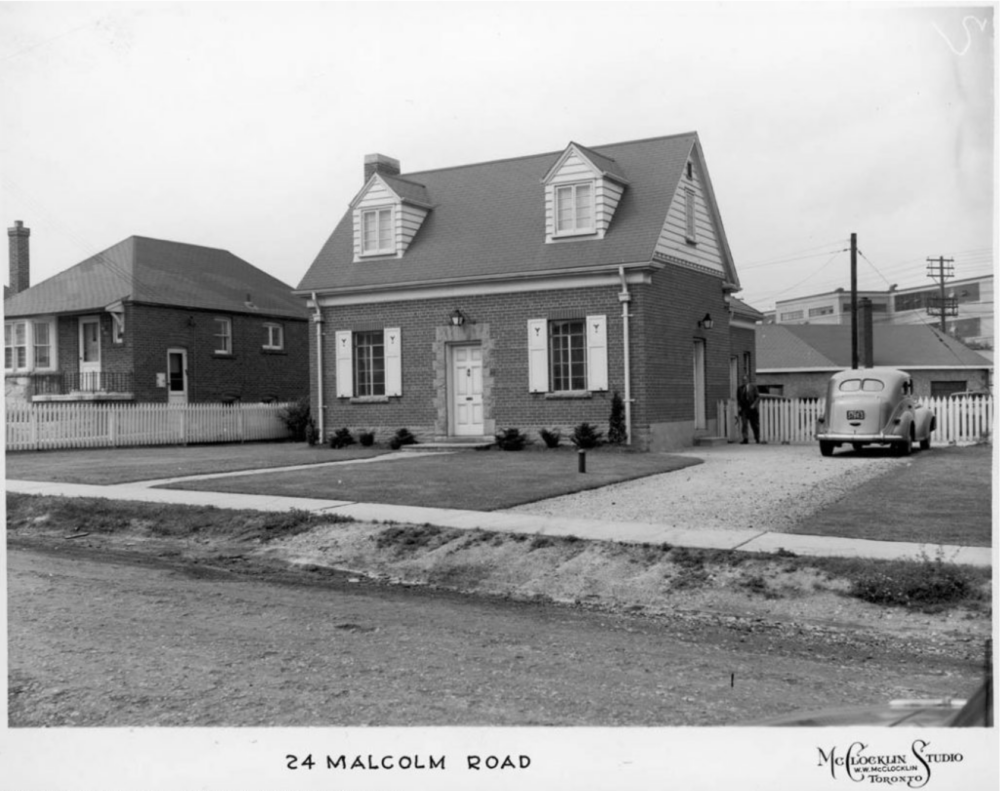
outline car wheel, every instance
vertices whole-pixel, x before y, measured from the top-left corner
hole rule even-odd
[[[912,438],[895,443],[893,446],[894,455],[901,456],[906,456],[910,455],[912,447]]]
[[[862,451],[864,447],[863,443],[852,443],[852,448],[853,446],[854,451],[858,452]]]
[[[827,441],[819,441],[820,452],[822,456],[827,457],[832,456],[834,448],[833,442]]]
[[[931,447],[931,437],[929,433],[925,439],[921,440],[919,444],[920,450],[924,451],[925,450],[929,450]]]

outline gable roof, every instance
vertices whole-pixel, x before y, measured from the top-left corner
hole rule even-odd
[[[759,371],[792,371],[804,369],[837,370],[851,367],[851,327],[847,325],[792,325],[764,324],[757,327],[757,367]],[[990,368],[992,363],[957,340],[928,325],[904,325],[878,324],[873,327],[873,365],[901,368]]]
[[[537,155],[403,175],[397,178],[424,186],[432,208],[403,257],[355,261],[352,213],[346,212],[296,289],[303,293],[333,289],[358,290],[565,271],[604,266],[650,262],[673,197],[688,158],[698,141],[696,132],[597,147],[585,150],[628,182],[605,238],[545,244],[545,196],[541,181],[566,150]]]
[[[730,306],[734,315],[754,321],[762,321],[765,315],[760,311],[734,296],[730,295]]]
[[[118,301],[305,319],[308,315],[304,303],[293,295],[289,286],[225,250],[136,236],[132,236],[70,268],[7,299],[3,305],[7,317],[99,311]],[[256,309],[247,306],[247,296]]]

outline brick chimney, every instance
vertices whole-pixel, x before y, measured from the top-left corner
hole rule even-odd
[[[873,320],[872,302],[870,298],[860,298],[858,306],[858,363],[860,368],[870,368],[874,366],[874,353]]]
[[[400,172],[400,161],[382,154],[375,153],[365,155],[364,162],[364,180],[366,184],[374,173],[378,173],[391,176],[399,176]]]
[[[14,227],[8,229],[9,243],[10,275],[10,291],[12,295],[25,290],[30,287],[29,243],[30,229],[23,226],[22,220],[16,220]]]

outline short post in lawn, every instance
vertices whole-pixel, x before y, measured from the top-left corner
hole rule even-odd
[[[586,473],[586,451],[583,449],[578,449],[578,473]]]

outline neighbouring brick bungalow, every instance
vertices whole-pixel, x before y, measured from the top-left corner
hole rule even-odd
[[[573,143],[557,152],[403,175],[397,161],[379,154],[366,156],[363,186],[296,290],[315,313],[310,353],[313,412],[326,436],[341,427],[376,430],[383,438],[404,426],[423,439],[491,438],[495,432],[514,426],[534,437],[541,428],[559,428],[565,437],[584,420],[607,431],[614,392],[625,398],[631,443],[645,449],[690,447],[697,436],[715,433],[715,404],[733,392],[740,367],[755,370],[753,327],[760,314],[731,297],[740,285],[696,132],[592,148]]]
[[[33,401],[241,402],[284,401],[306,396],[308,389],[308,311],[290,287],[225,250],[134,236],[34,286],[27,287],[27,229],[20,223],[10,229],[12,285],[25,288],[5,300],[5,373],[7,402]]]
[[[916,397],[944,397],[956,392],[990,390],[992,385],[992,363],[954,338],[930,326],[874,324],[872,331],[871,360],[866,362],[864,349],[860,352],[861,368],[867,363],[906,370],[912,377]],[[851,326],[819,325],[762,324],[757,329],[757,382],[764,392],[791,398],[824,398],[831,374],[851,367]]]

